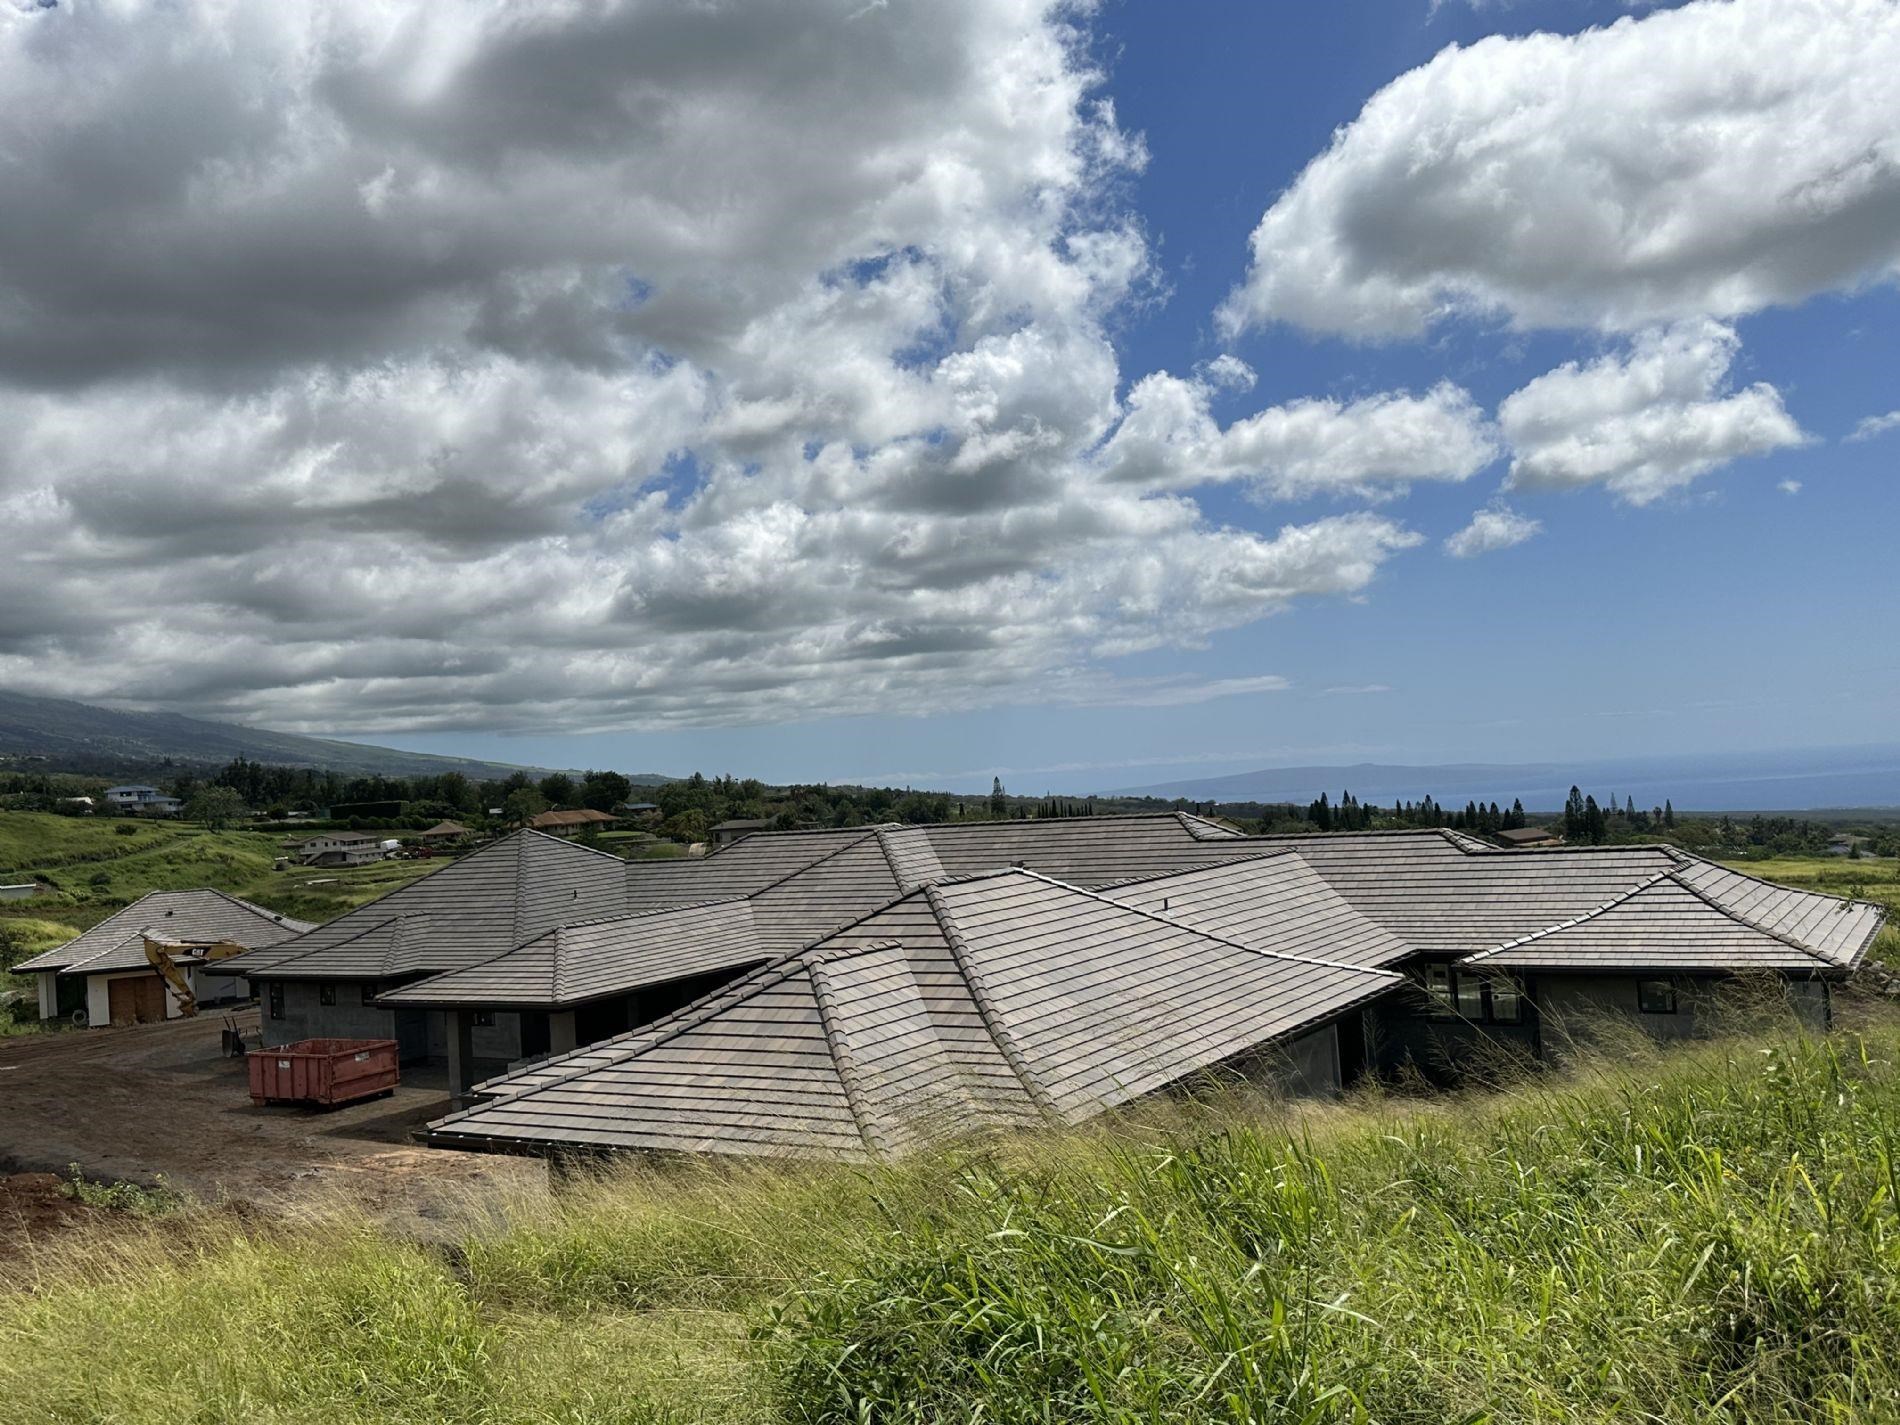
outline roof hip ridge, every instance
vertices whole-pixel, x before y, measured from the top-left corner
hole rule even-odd
[[[865,1089],[860,1080],[856,1057],[845,1037],[835,994],[828,975],[829,957],[818,956],[808,960],[807,969],[819,1014],[820,1026],[839,1078],[846,1102],[865,1145],[873,1154],[883,1156],[888,1150],[881,1129],[875,1123],[864,1100]],[[861,947],[863,951],[888,948],[894,941]]]
[[[1601,903],[1573,916],[1481,951],[1462,957],[1458,963],[1475,962],[1587,922],[1671,877],[1672,871],[1664,870],[1652,874]]]
[[[1842,968],[1838,963],[1812,947],[1790,935],[1762,924],[1742,913],[1725,905],[1684,878],[1681,867],[1664,874],[1699,900],[1727,918],[1796,949],[1809,956],[1825,967]],[[1842,901],[1843,906],[1855,903],[1851,901]],[[1780,887],[1786,891],[1794,888]]]
[[[987,983],[939,886],[933,883],[921,888],[942,930],[953,960],[966,983],[985,1028],[1036,1107],[1046,1115],[1060,1120],[1060,1111],[1053,1097],[1035,1076],[1008,1026],[1002,1020],[998,1006],[994,1003]]]

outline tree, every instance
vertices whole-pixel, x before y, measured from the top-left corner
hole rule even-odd
[[[503,803],[503,818],[510,825],[518,827],[526,825],[549,807],[542,794],[531,787],[523,787],[510,792]]]
[[[1577,840],[1584,832],[1584,822],[1586,807],[1585,800],[1578,786],[1573,785],[1566,801],[1564,812],[1564,832],[1567,840]]]
[[[989,800],[989,807],[992,817],[1001,818],[1007,815],[1008,806],[1005,790],[999,776],[993,778],[993,785]]]
[[[659,826],[658,831],[660,835],[676,841],[691,843],[703,841],[709,833],[710,823],[703,812],[691,808],[670,817]]]
[[[539,784],[540,795],[551,805],[557,807],[569,807],[573,805],[576,795],[576,789],[573,780],[565,774],[556,772],[542,779]]]
[[[630,798],[633,786],[627,777],[615,771],[588,771],[584,776],[579,798],[584,807],[609,813]]]
[[[1605,839],[1607,832],[1606,820],[1603,812],[1596,802],[1593,796],[1586,797],[1582,819],[1582,827],[1585,838],[1592,844],[1601,844]]]
[[[1663,822],[1666,827],[1673,829],[1676,825],[1676,818],[1673,809],[1672,801],[1666,798],[1663,808]]]
[[[234,788],[217,785],[203,785],[195,790],[185,806],[185,817],[202,823],[208,830],[222,830],[245,812],[244,800]]]

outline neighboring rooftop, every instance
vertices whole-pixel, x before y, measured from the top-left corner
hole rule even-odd
[[[588,808],[573,810],[552,810],[541,813],[532,818],[529,824],[531,828],[543,831],[551,831],[612,824],[617,818],[608,813]]]
[[[71,940],[13,967],[21,973],[49,970],[72,974],[91,974],[110,970],[146,968],[149,964],[142,941],[147,933],[169,942],[226,941],[250,947],[272,947],[313,929],[309,923],[296,920],[214,889],[151,892]]]

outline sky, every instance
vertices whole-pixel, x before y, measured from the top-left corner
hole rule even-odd
[[[777,4],[12,3],[0,11],[0,470],[0,687],[506,761],[816,780],[1077,792],[1281,764],[1589,759],[1891,742],[1900,689],[1895,546],[1900,520],[1900,6],[1889,0],[1701,0],[1675,7],[1572,1],[1368,0],[1341,6],[788,0]]]

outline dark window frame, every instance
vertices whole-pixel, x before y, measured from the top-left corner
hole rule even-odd
[[[359,996],[361,1005],[365,1007],[374,1007],[373,1001],[378,991],[378,986],[372,982],[364,982],[359,985]]]
[[[337,986],[333,983],[324,983],[319,986],[319,1006],[324,1007],[334,1007],[337,1002]]]
[[[271,981],[267,987],[267,1012],[270,1019],[279,1021],[285,1019],[285,1003],[284,988],[281,981]]]
[[[1513,976],[1459,969],[1449,963],[1433,962],[1424,967],[1422,986],[1429,1002],[1428,1012],[1433,1018],[1460,1019],[1473,1024],[1515,1026],[1525,1023],[1525,994],[1522,986]],[[1507,987],[1505,994],[1498,992],[1499,986]],[[1509,1006],[1508,1010],[1501,1008],[1501,1002]]]
[[[1636,987],[1638,1010],[1646,1014],[1676,1014],[1680,1012],[1680,1007],[1676,984],[1672,979],[1662,978],[1638,979]],[[1651,1003],[1651,990],[1661,991],[1657,998],[1662,1003]]]
[[[474,1028],[491,1028],[496,1026],[496,1013],[492,1010],[474,1010],[471,1015],[471,1023]]]

